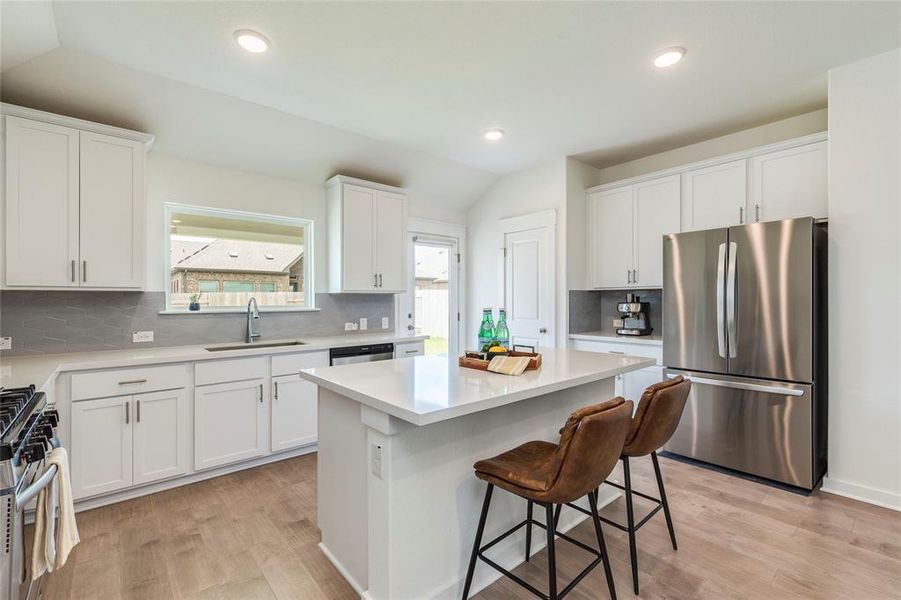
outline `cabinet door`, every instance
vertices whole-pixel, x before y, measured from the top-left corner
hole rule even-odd
[[[746,159],[733,161],[686,172],[684,176],[684,204],[682,230],[701,230],[732,226],[748,222],[746,211],[747,181],[746,173],[747,169]]]
[[[81,498],[118,490],[132,485],[133,429],[132,423],[133,415],[131,410],[132,396],[124,396],[104,399],[73,402],[71,406],[71,452],[72,490],[75,498]]]
[[[591,193],[588,199],[589,221],[588,241],[590,270],[589,277],[592,287],[599,288],[621,288],[630,286],[630,272],[633,267],[633,186]]]
[[[415,341],[417,342],[399,343],[395,344],[394,358],[406,358],[425,355],[425,351],[424,347],[425,343],[424,341]]]
[[[374,228],[377,194],[375,190],[344,184],[343,193],[342,235],[343,257],[343,273],[342,290],[347,291],[362,291],[371,292],[376,290],[375,269],[375,251]]]
[[[265,378],[195,387],[194,424],[194,458],[195,470],[202,470],[260,456],[267,454],[266,421],[269,393]]]
[[[81,286],[139,288],[143,286],[144,257],[144,148],[141,143],[89,132],[80,132],[80,232]]]
[[[663,376],[662,367],[650,367],[643,369],[623,374],[622,376],[622,390],[620,393],[625,399],[631,400],[637,404],[646,388],[663,380]]]
[[[768,221],[810,216],[817,218],[827,217],[828,211],[827,171],[827,142],[823,141],[753,157],[751,161],[753,204],[751,218],[757,221]]]
[[[133,475],[134,484],[140,484],[181,475],[188,472],[189,450],[188,406],[186,393],[183,388],[169,391],[134,395],[134,431],[133,446],[134,450]]]
[[[405,250],[406,232],[406,222],[405,197],[401,195],[379,190],[376,217],[376,239],[377,257],[375,270],[379,277],[378,292],[403,292],[406,287],[405,273],[406,269],[406,254]]]
[[[79,169],[78,131],[74,129],[7,116],[5,150],[6,286],[37,286],[70,287],[78,285]]]
[[[303,379],[298,375],[287,375],[273,378],[273,396],[271,414],[271,451],[276,452],[317,442],[318,422],[318,386]]]
[[[633,283],[643,287],[662,287],[663,279],[663,235],[680,231],[680,205],[681,179],[679,174],[655,180],[636,184],[635,201],[635,272]]]

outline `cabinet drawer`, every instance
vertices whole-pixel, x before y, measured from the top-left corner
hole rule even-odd
[[[394,354],[395,358],[404,358],[424,355],[424,341],[417,341],[415,342],[395,344],[395,352]]]
[[[312,352],[295,354],[273,355],[271,359],[271,376],[290,375],[295,374],[303,369],[316,367],[329,366],[329,351]]]
[[[654,358],[658,364],[662,364],[662,346],[653,346],[641,344],[633,344],[621,342],[608,342],[580,340],[573,340],[573,348],[577,350],[593,352],[620,354],[650,358]]]
[[[188,368],[187,364],[175,364],[115,370],[78,373],[73,374],[71,378],[71,401],[134,394],[185,387],[187,383]]]
[[[261,378],[265,378],[268,374],[267,361],[266,357],[251,357],[234,359],[203,361],[195,364],[195,385],[203,385]]]

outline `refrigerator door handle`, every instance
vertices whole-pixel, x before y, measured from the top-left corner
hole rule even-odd
[[[726,289],[726,323],[727,325],[729,358],[735,358],[737,354],[736,300],[736,272],[737,250],[737,243],[729,241],[727,282]]]
[[[735,381],[729,381],[691,376],[689,376],[690,382],[703,385],[767,393],[789,396],[804,396],[804,390],[802,389],[767,385]],[[678,376],[678,374],[668,373],[667,378],[672,379]]]
[[[717,329],[718,353],[720,357],[726,358],[726,340],[724,310],[725,301],[724,297],[725,291],[726,248],[726,243],[720,243],[718,250],[716,290],[716,315]]]

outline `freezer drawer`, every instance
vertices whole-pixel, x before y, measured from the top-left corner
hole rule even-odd
[[[769,381],[713,375],[666,368],[665,377],[671,377],[681,374],[692,380],[692,389],[678,428],[665,449],[669,452],[806,489],[812,489],[815,483],[813,448],[813,386],[808,384],[787,384]]]

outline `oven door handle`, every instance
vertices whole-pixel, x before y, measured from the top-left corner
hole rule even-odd
[[[29,486],[21,492],[15,495],[15,509],[17,512],[22,511],[29,502],[43,489],[53,480],[57,473],[58,467],[52,464],[40,477]]]

